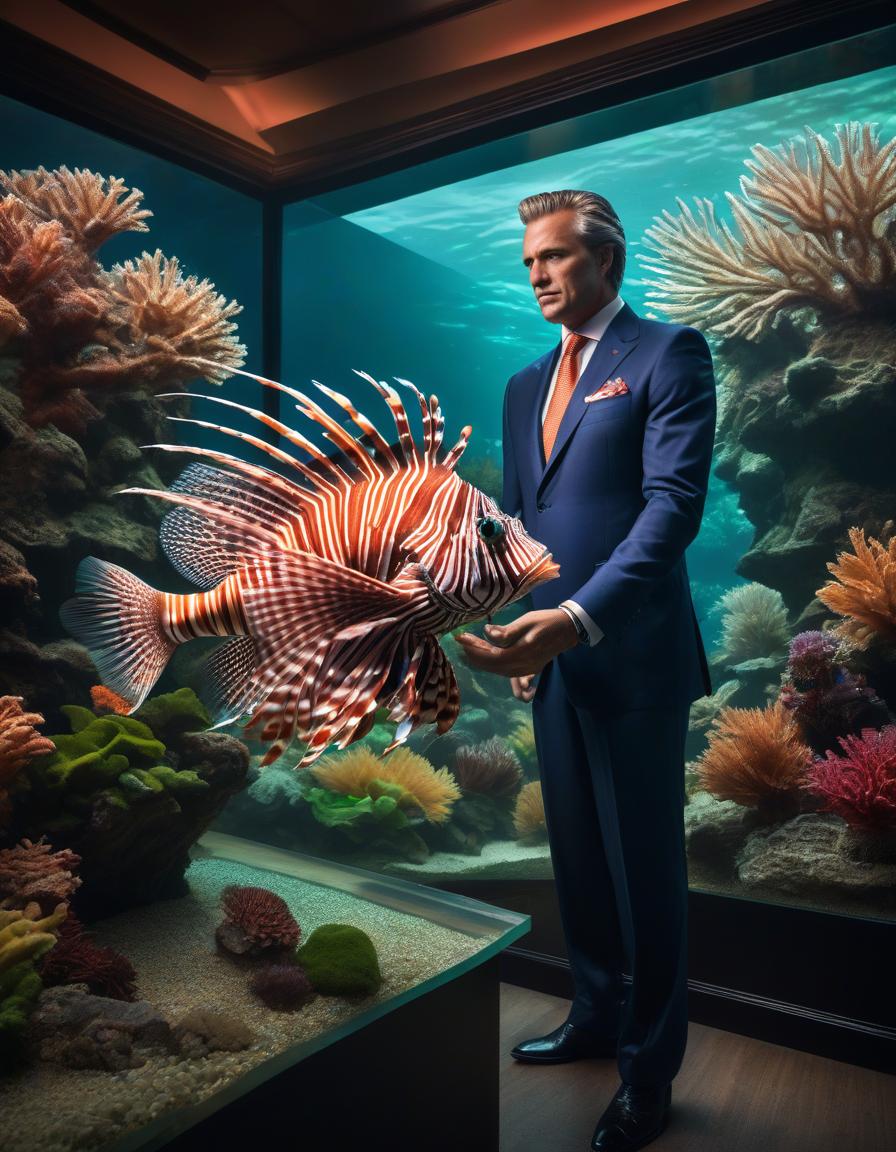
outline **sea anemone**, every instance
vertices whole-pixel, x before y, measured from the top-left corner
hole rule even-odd
[[[866,542],[864,531],[858,527],[850,527],[849,537],[854,553],[840,552],[835,562],[826,564],[835,579],[827,583],[815,593],[820,601],[844,619],[837,625],[836,632],[857,648],[865,649],[875,637],[891,645],[896,644],[896,535],[892,536],[886,545],[871,536]]]
[[[762,709],[741,709],[726,707],[719,713],[709,734],[709,745],[695,765],[702,786],[720,800],[732,800],[741,805],[757,808],[771,818],[796,812],[798,791],[812,760],[811,750],[800,740],[798,728],[792,716],[779,701]]]
[[[135,969],[127,957],[110,948],[96,944],[85,931],[83,926],[74,913],[70,912],[59,928],[56,944],[43,959],[40,968],[41,978],[45,986],[86,984],[93,995],[134,1002],[137,996]]]
[[[535,763],[537,759],[537,754],[533,722],[531,717],[526,717],[515,726],[507,737],[507,741],[516,753],[522,763]]]
[[[832,683],[834,663],[840,647],[838,639],[830,633],[816,630],[809,630],[797,634],[790,640],[788,655],[787,670],[795,686],[800,690]]]
[[[305,1005],[316,993],[303,967],[295,964],[272,964],[262,966],[254,972],[250,981],[250,988],[269,1008],[281,1010],[295,1010]]]
[[[322,788],[345,795],[361,797],[371,794],[371,788],[377,780],[400,786],[406,795],[398,801],[401,807],[415,807],[421,810],[426,819],[433,823],[442,823],[450,817],[452,805],[461,795],[458,785],[451,773],[445,768],[436,770],[429,761],[405,748],[398,748],[383,759],[377,758],[368,747],[357,746],[340,755],[324,758],[310,769]]]
[[[2,906],[20,908],[33,901],[38,903],[45,914],[61,903],[67,903],[81,884],[81,879],[73,874],[81,861],[81,857],[66,848],[54,853],[51,845],[42,840],[36,843],[24,838],[20,844],[12,848],[0,850],[0,900]]]
[[[275,893],[260,887],[230,885],[222,891],[222,906],[225,917],[216,930],[216,939],[224,949],[237,955],[259,956],[276,950],[291,950],[297,946],[300,936],[300,928],[284,900]]]
[[[522,770],[517,756],[503,739],[494,737],[475,745],[464,745],[458,748],[455,759],[453,773],[463,792],[474,793],[496,797],[508,797],[518,790],[522,779]]]
[[[827,802],[824,810],[836,813],[851,827],[870,832],[896,834],[896,725],[889,725],[878,731],[871,728],[863,729],[859,736],[849,735],[840,738],[841,755],[829,750],[824,759],[817,760],[811,767],[804,787]]]
[[[772,656],[786,649],[789,638],[787,610],[780,592],[758,583],[750,583],[730,589],[723,594],[714,606],[713,611],[722,613],[722,634],[719,652],[730,666],[752,659]]]
[[[547,834],[542,788],[540,781],[533,781],[524,785],[517,796],[513,817],[514,825],[518,838],[525,843],[536,843],[545,839]]]

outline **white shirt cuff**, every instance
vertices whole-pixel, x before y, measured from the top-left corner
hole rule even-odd
[[[560,603],[559,607],[566,609],[574,615],[581,623],[588,634],[590,647],[596,645],[604,636],[603,632],[590,616],[579,604],[572,600],[566,600]]]

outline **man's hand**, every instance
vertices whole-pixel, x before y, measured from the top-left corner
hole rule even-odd
[[[472,667],[510,677],[515,697],[519,699],[531,699],[534,694],[532,681],[548,662],[561,652],[576,646],[579,640],[576,628],[566,611],[559,609],[531,611],[506,626],[486,625],[486,641],[470,633],[462,633],[455,637],[462,649],[465,661]]]

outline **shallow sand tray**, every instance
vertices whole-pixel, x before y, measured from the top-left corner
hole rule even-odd
[[[185,1060],[154,1049],[143,1066],[118,1073],[70,1069],[48,1062],[33,1063],[22,1075],[0,1082],[0,1130],[4,1152],[67,1152],[76,1148],[150,1152],[286,1069],[485,962],[528,930],[528,918],[468,899],[216,833],[207,833],[196,847],[187,876],[191,894],[121,914],[94,926],[97,941],[126,953],[137,970],[139,997],[152,1003],[173,1024],[187,1012],[200,1007],[234,1016],[252,1029],[256,1037],[250,1048]],[[322,923],[350,923],[368,933],[377,950],[384,983],[377,994],[359,999],[319,996],[297,1013],[271,1011],[248,990],[249,971],[217,951],[213,933],[221,918],[220,891],[228,884],[264,886],[282,896],[301,925],[303,941]]]

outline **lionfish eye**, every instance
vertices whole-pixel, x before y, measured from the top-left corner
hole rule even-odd
[[[480,517],[476,522],[477,529],[480,536],[486,543],[493,544],[504,535],[505,531],[504,525],[497,519],[490,517]]]

